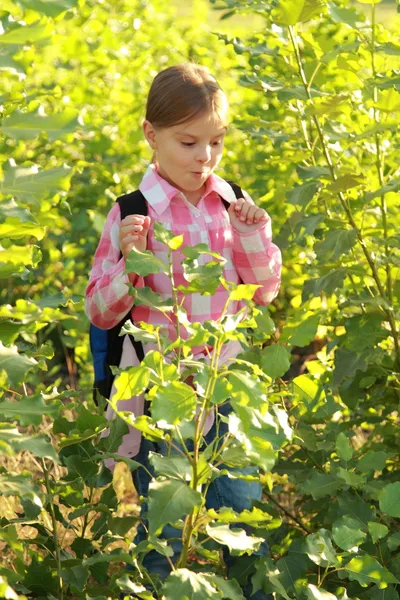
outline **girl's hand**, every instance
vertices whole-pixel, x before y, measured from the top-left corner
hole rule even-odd
[[[251,232],[259,228],[261,224],[265,223],[269,218],[266,211],[249,202],[243,198],[240,198],[230,204],[228,211],[231,224],[238,232],[243,233]]]
[[[119,237],[120,249],[126,260],[133,247],[136,247],[139,251],[144,252],[147,246],[147,237],[151,220],[150,217],[141,215],[130,215],[121,220]]]

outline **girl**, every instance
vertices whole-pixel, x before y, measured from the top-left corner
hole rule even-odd
[[[147,250],[162,258],[166,248],[155,239],[153,228],[156,221],[163,222],[175,235],[184,234],[183,246],[204,243],[227,259],[224,276],[229,281],[260,285],[253,298],[258,304],[268,305],[280,289],[281,253],[271,240],[271,221],[267,213],[255,205],[247,193],[237,200],[231,186],[214,172],[221,160],[228,123],[228,102],[224,93],[206,68],[191,64],[168,67],[155,77],[148,96],[143,132],[153,152],[153,161],[145,173],[139,188],[147,202],[149,216],[131,215],[121,220],[118,202],[110,211],[94,259],[94,263],[86,293],[86,312],[92,323],[103,329],[111,329],[131,310],[131,320],[163,324],[163,315],[144,306],[134,306],[134,300],[128,293],[128,283],[137,286],[148,286],[167,297],[172,296],[169,278],[162,273],[141,278],[134,274],[124,274],[126,260],[133,246],[142,251]],[[261,500],[261,484],[220,477],[211,484],[207,497],[207,507],[217,509],[228,506],[239,512],[250,508],[253,499]],[[213,296],[194,294],[186,296],[183,304],[190,322],[203,322],[209,319],[218,319],[226,302],[228,291],[221,285]],[[141,437],[138,430],[131,427],[118,453],[133,457],[151,470],[148,460],[149,451],[162,451],[156,445]],[[171,569],[168,560],[153,550],[145,556],[144,565],[150,573],[157,573],[163,580]],[[125,336],[120,367],[133,366],[140,363],[129,337]],[[137,492],[146,497],[150,480],[143,468],[134,471],[134,481]],[[123,403],[123,410],[132,410],[136,415],[143,414],[143,395]],[[238,342],[230,342],[224,346],[222,361],[234,358],[242,349]],[[178,259],[173,265],[175,285],[186,284],[181,263]],[[252,596],[249,583],[243,587],[245,597],[254,600],[266,600],[267,596],[261,591]],[[216,434],[212,415],[205,429],[206,441],[211,441]],[[166,320],[165,325],[172,340],[176,336],[175,327]],[[135,543],[145,538],[144,528],[139,526]],[[233,568],[235,559],[226,553],[227,568]],[[175,530],[167,526],[163,535],[173,538]],[[200,348],[194,358],[204,358],[205,351]],[[175,553],[180,551],[179,542],[172,542]],[[230,204],[226,211],[221,198]],[[232,308],[233,315],[239,307],[237,302]],[[112,417],[109,406],[107,417]],[[261,554],[268,549],[262,546]]]

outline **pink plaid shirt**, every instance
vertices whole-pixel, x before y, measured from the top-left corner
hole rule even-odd
[[[223,275],[227,281],[261,285],[254,295],[255,302],[261,305],[267,305],[274,299],[280,289],[281,255],[279,248],[272,243],[271,223],[270,218],[254,231],[241,234],[231,226],[228,214],[220,198],[230,202],[236,199],[233,189],[226,181],[214,173],[207,179],[205,192],[196,207],[188,202],[183,194],[160,176],[155,165],[150,164],[139,187],[148,204],[148,214],[151,220],[146,248],[167,264],[167,247],[155,239],[153,225],[157,220],[176,235],[184,235],[183,247],[205,243],[213,252],[217,252],[226,259]],[[121,219],[119,206],[117,202],[110,211],[94,258],[94,262],[86,292],[85,305],[86,314],[92,323],[102,329],[109,329],[117,325],[130,309],[132,322],[144,321],[156,325],[165,325],[165,331],[173,341],[176,336],[175,327],[160,312],[145,306],[135,306],[133,297],[128,294],[129,280],[135,286],[148,286],[165,298],[171,298],[171,285],[168,277],[161,273],[144,277],[124,274],[125,260],[120,258],[119,233]],[[219,318],[229,294],[221,284],[215,294],[206,296],[198,293],[187,295],[183,302],[189,321],[202,323],[207,320]],[[134,456],[140,447],[140,431],[130,428],[119,451],[123,455]],[[173,268],[175,285],[187,285],[183,272],[182,263],[183,255],[177,250],[173,255]],[[121,403],[121,410],[132,410],[135,415],[143,414],[143,397],[137,397]],[[136,357],[132,355],[133,345],[125,343],[120,366],[136,365]],[[222,361],[235,357],[241,350],[239,342],[229,342],[224,349]],[[236,301],[231,303],[228,313],[233,314],[242,307],[242,303]],[[195,358],[204,357],[204,349],[193,348]],[[203,264],[211,258],[203,254],[198,261]],[[245,199],[253,203],[248,194],[244,192]],[[106,416],[111,417],[112,413],[109,409]],[[212,419],[206,429],[211,426]]]
[[[176,235],[184,234],[183,247],[206,243],[213,252],[217,252],[226,259],[224,277],[228,281],[262,285],[254,295],[255,302],[261,305],[267,305],[274,299],[279,290],[281,267],[281,252],[271,241],[271,221],[263,222],[257,230],[249,233],[240,233],[231,226],[228,214],[219,196],[230,202],[236,199],[230,184],[213,173],[206,182],[206,191],[196,207],[189,203],[183,194],[160,176],[154,165],[150,165],[145,174],[139,188],[148,203],[148,214],[151,219],[147,248],[167,264],[167,247],[154,238],[153,225],[155,221],[161,222]],[[134,306],[134,300],[128,293],[129,276],[125,274],[125,259],[120,257],[119,238],[120,210],[117,202],[108,214],[104,230],[94,257],[94,262],[86,292],[85,310],[88,317],[93,324],[102,329],[111,329],[132,309],[132,321],[143,321],[155,324],[166,324],[171,340],[177,335],[174,326],[158,311],[145,306]],[[227,292],[221,284],[214,295],[191,294],[185,297],[183,304],[190,322],[203,322],[210,319],[218,319],[227,300]],[[148,286],[165,298],[172,296],[170,281],[167,275],[161,273],[145,277],[131,276],[133,286]],[[178,251],[172,254],[175,285],[189,285],[183,276],[182,254]],[[229,312],[234,313],[242,306],[239,302],[233,302]],[[204,263],[211,259],[203,254],[198,261]],[[244,192],[244,197],[252,203],[250,196]]]

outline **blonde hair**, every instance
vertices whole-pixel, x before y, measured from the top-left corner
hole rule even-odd
[[[206,114],[210,113],[225,122],[228,115],[228,102],[225,94],[207,68],[193,63],[186,63],[169,67],[158,73],[153,81],[148,95],[146,109],[146,120],[150,121],[155,128],[165,128],[181,124]]]

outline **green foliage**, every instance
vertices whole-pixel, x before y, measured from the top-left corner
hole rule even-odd
[[[0,9],[0,272],[1,284],[0,323],[0,487],[4,498],[16,501],[15,510],[2,511],[0,537],[5,563],[0,568],[0,596],[12,598],[118,598],[122,589],[152,599],[141,560],[152,549],[171,557],[171,548],[158,536],[164,524],[173,523],[184,544],[177,568],[154,593],[167,598],[242,598],[243,573],[250,574],[253,589],[274,593],[276,599],[325,600],[398,599],[400,491],[398,472],[399,338],[399,176],[398,167],[399,49],[397,32],[386,29],[378,18],[378,2],[364,1],[368,19],[347,0],[212,0],[224,18],[255,13],[265,21],[262,30],[244,38],[223,34],[211,35],[201,20],[182,26],[162,1],[80,2],[73,0],[5,0]],[[225,315],[209,324],[190,324],[173,299],[160,299],[149,287],[130,291],[136,302],[172,314],[189,335],[172,346],[157,327],[128,322],[124,330],[158,346],[140,366],[117,371],[117,392],[111,400],[120,417],[109,423],[90,397],[91,372],[83,298],[92,256],[107,212],[118,195],[136,187],[150,156],[140,129],[146,92],[154,73],[168,64],[194,59],[210,67],[231,98],[233,120],[221,175],[239,182],[272,215],[275,240],[285,253],[282,291],[270,311],[251,304],[255,286],[229,286],[231,299],[244,299],[250,307],[249,315]],[[123,461],[131,471],[142,466],[116,453],[130,424],[146,437],[166,445],[167,456],[153,454],[149,507],[150,536],[140,548],[130,542],[138,516],[120,516],[107,460]],[[228,466],[260,466],[265,486],[265,502],[239,515],[230,510],[206,511],[203,489]],[[212,294],[220,283],[224,260],[204,246],[181,248],[182,240],[160,226],[156,234],[171,258],[174,251],[183,251],[186,283],[178,292]],[[228,434],[220,445],[201,448],[202,430],[194,425],[194,416],[229,400],[233,401]],[[212,344],[218,353],[229,338],[242,342],[244,353],[233,365],[207,364],[191,360],[191,349],[198,344]],[[132,251],[126,271],[170,274],[169,267],[149,254]],[[123,401],[148,389],[152,416],[135,417],[124,411]],[[223,544],[240,556],[240,567],[227,580],[214,549]],[[307,355],[307,370],[287,381],[293,355]],[[251,554],[265,537],[271,546],[271,557],[257,559]],[[191,441],[198,450],[191,452],[181,443]],[[125,562],[134,570],[121,575]],[[193,374],[195,390],[187,384]]]

